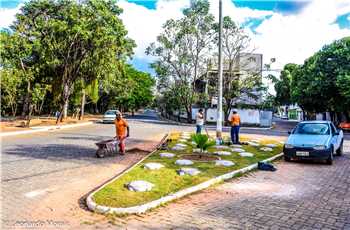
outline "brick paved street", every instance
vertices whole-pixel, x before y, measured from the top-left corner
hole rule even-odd
[[[87,126],[57,131],[45,132],[28,135],[22,135],[2,138],[1,179],[2,198],[1,203],[3,228],[14,227],[16,221],[49,221],[53,220],[58,221],[63,220],[70,224],[70,220],[66,220],[67,216],[71,218],[72,213],[67,211],[80,209],[78,200],[98,185],[111,178],[142,158],[146,154],[129,154],[125,156],[109,157],[102,159],[96,159],[95,154],[96,149],[95,142],[113,137],[115,132],[113,124],[96,124]],[[156,145],[166,132],[176,130],[188,130],[192,127],[180,127],[164,124],[157,121],[134,121],[130,120],[131,136],[127,141],[127,148],[137,147],[148,150]],[[23,223],[17,223],[16,227],[20,227]],[[52,226],[45,224],[44,228]]]
[[[130,154],[125,157],[98,159],[94,158],[95,147],[93,142],[111,137],[114,131],[111,125],[94,124],[83,128],[24,136],[3,138],[2,175],[2,212],[3,228],[21,228],[29,223],[40,229],[350,229],[350,140],[345,141],[345,155],[336,158],[333,166],[315,163],[296,162],[288,163],[281,161],[276,163],[278,172],[267,172],[257,171],[241,178],[232,180],[169,204],[142,215],[133,215],[125,217],[107,217],[86,211],[84,204],[84,196],[96,186],[115,175],[142,157],[142,154]],[[192,127],[183,127],[161,124],[156,121],[130,121],[132,131],[128,146],[134,146],[142,141],[146,141],[144,146],[139,146],[146,148],[153,144],[152,139],[161,139],[156,134],[178,129],[191,131]]]

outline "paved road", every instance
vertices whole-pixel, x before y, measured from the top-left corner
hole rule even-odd
[[[73,209],[78,208],[78,199],[99,184],[105,181],[143,157],[146,153],[138,152],[124,156],[112,157],[101,159],[95,158],[96,147],[94,143],[114,136],[114,126],[110,124],[94,124],[92,125],[58,131],[45,132],[27,135],[22,135],[2,138],[2,155],[1,159],[2,219],[4,226],[20,227],[23,223],[21,221],[33,220],[37,221],[58,220],[64,219],[61,215],[67,211],[63,206],[61,210],[57,210],[56,206],[62,206],[61,201],[66,200],[63,194],[74,197],[71,202],[63,203]],[[136,147],[148,150],[154,146],[167,132],[175,130],[190,130],[192,127],[180,127],[161,122],[152,114],[146,114],[129,120],[131,131],[131,136],[127,141],[127,148]],[[49,202],[52,197],[59,199],[53,202]],[[70,193],[65,190],[75,190]],[[52,226],[45,223],[45,227]],[[43,220],[40,216],[45,216]]]
[[[241,178],[231,180],[223,184],[190,196],[146,214],[121,218],[110,218],[109,223],[96,223],[100,227],[106,229],[110,228],[131,229],[252,229],[296,229],[323,229],[339,229],[350,230],[350,141],[346,141],[346,154],[335,158],[334,165],[330,166],[323,164],[303,162],[294,162],[288,163],[281,161],[276,163],[278,170],[274,172],[266,172],[258,171]]]
[[[181,200],[147,214],[122,218],[112,218],[90,213],[84,209],[84,196],[97,185],[112,177],[143,157],[145,153],[140,152],[112,158],[96,159],[94,155],[96,149],[93,143],[113,136],[114,130],[113,125],[103,124],[94,125],[65,130],[2,138],[1,179],[2,195],[1,199],[3,228],[11,228],[31,227],[45,229],[82,229],[113,228],[118,227],[132,229],[168,229],[172,228],[187,229],[199,228],[206,229],[242,228],[246,229],[275,228],[304,228],[308,229],[325,227],[331,229],[350,229],[350,159],[349,155],[350,143],[346,141],[346,155],[336,159],[333,166],[299,163],[278,163],[279,170],[275,173],[256,172],[247,177],[232,181]],[[193,130],[193,127],[172,125],[160,121],[153,115],[145,114],[129,120],[132,132],[127,144],[131,147],[149,148],[155,144],[154,140],[160,140],[163,133],[175,130]],[[253,133],[281,136],[282,131],[243,131]]]

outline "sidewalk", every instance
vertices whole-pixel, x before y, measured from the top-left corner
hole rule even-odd
[[[45,126],[38,126],[30,127],[29,129],[18,131],[11,131],[5,132],[1,131],[0,136],[1,137],[18,135],[35,133],[38,132],[42,132],[46,131],[63,129],[77,127],[81,126],[90,125],[94,123],[91,121],[87,121],[89,122],[84,122],[76,124],[63,125]]]

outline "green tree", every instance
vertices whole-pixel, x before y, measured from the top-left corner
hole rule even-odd
[[[161,81],[159,86],[166,86],[164,92],[170,92],[173,90],[168,90],[175,86],[179,90],[183,90],[179,94],[183,106],[187,113],[188,122],[192,122],[192,105],[195,101],[194,82],[205,70],[206,62],[211,46],[211,42],[213,34],[213,23],[214,19],[213,15],[209,14],[209,2],[204,0],[192,1],[190,7],[183,10],[183,17],[177,20],[171,19],[164,24],[162,33],[157,38],[157,42],[152,44],[147,48],[146,53],[156,57],[157,59],[152,65]],[[162,84],[165,82],[169,84]]]
[[[18,102],[20,98],[21,92],[21,86],[22,82],[21,73],[20,73],[15,69],[4,69],[0,71],[1,79],[0,83],[1,87],[1,98],[2,114],[5,115],[7,111],[11,111],[12,116],[16,116],[18,107]]]
[[[227,121],[231,110],[234,105],[234,100],[243,95],[245,95],[254,98],[258,98],[257,92],[263,90],[261,76],[261,72],[248,68],[249,62],[241,61],[252,53],[250,49],[250,38],[243,28],[238,26],[229,16],[224,16],[223,21],[222,44],[224,69],[223,80],[223,94],[224,102],[223,109],[225,122]],[[214,41],[217,45],[218,39],[219,25],[215,24],[216,37],[214,37]]]
[[[134,44],[130,39],[126,37],[127,32],[122,22],[118,17],[123,11],[112,0],[108,1],[95,0],[85,1],[80,4],[74,1],[69,1],[61,0],[57,1],[49,0],[39,0],[27,2],[16,17],[17,20],[12,28],[15,34],[19,34],[27,41],[38,44],[38,48],[36,51],[40,54],[37,63],[40,63],[40,68],[51,70],[50,81],[60,83],[61,87],[61,99],[60,103],[63,117],[67,116],[69,98],[72,92],[74,83],[79,79],[87,79],[96,78],[96,72],[102,73],[93,68],[98,68],[99,64],[108,67],[104,72],[114,70],[117,62],[123,62],[127,57],[131,55]],[[85,67],[92,68],[92,74],[81,74],[88,72]],[[93,60],[97,60],[95,67],[90,64]]]
[[[350,57],[350,37],[346,37],[325,46],[319,51],[305,61],[301,68],[294,71],[292,79],[292,91],[291,89],[292,98],[301,108],[311,113],[316,113],[330,111],[333,119],[339,121],[342,113],[349,117],[350,102],[348,97],[349,93]]]

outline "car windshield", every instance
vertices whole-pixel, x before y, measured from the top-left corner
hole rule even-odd
[[[109,111],[108,111],[104,114],[107,115],[115,115],[116,112],[111,110]]]
[[[328,124],[314,123],[300,123],[302,124],[298,124],[293,133],[294,134],[300,134],[317,135],[329,135],[329,128]]]

